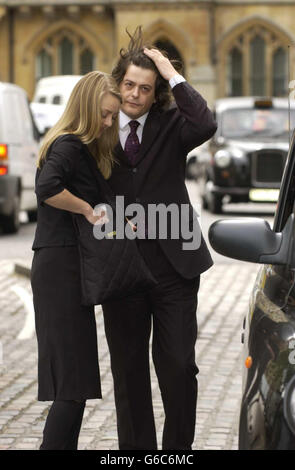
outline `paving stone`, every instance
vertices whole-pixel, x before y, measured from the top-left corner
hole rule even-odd
[[[238,423],[241,394],[242,350],[240,339],[243,318],[247,311],[249,294],[257,274],[257,268],[254,264],[218,264],[202,275],[198,312],[199,336],[196,347],[196,358],[199,369],[199,392],[194,449],[207,449],[216,450],[227,449],[236,450],[238,445]],[[24,325],[27,313],[21,301],[11,289],[19,284],[31,293],[30,280],[14,272],[14,260],[2,260],[0,264],[0,280],[2,288],[0,294],[1,325],[0,330],[0,404],[0,449],[19,450],[39,449],[41,443],[44,424],[51,402],[37,402],[37,344],[35,335],[24,340],[19,340],[18,335]],[[89,400],[86,406],[79,443],[79,449],[88,450],[96,449],[107,450],[116,450],[118,446],[112,375],[110,368],[110,358],[104,333],[103,318],[100,306],[95,308],[98,333],[98,344],[103,396],[103,400]],[[151,361],[151,370],[153,397],[157,435],[160,449],[164,420],[164,411],[154,367]]]

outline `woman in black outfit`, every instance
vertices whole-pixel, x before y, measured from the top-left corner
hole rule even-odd
[[[86,145],[96,160],[98,168],[106,179],[110,176],[114,160],[112,153],[118,137],[118,115],[120,104],[120,96],[116,85],[110,76],[99,72],[90,72],[81,79],[74,88],[63,115],[55,126],[48,132],[41,147],[36,176],[36,192],[38,204],[38,219],[33,247],[34,253],[31,280],[35,310],[36,332],[38,344],[38,400],[53,401],[45,425],[41,449],[48,450],[56,449],[61,450],[77,449],[79,435],[86,399],[102,398],[98,360],[96,327],[94,307],[81,306],[81,293],[79,260],[76,237],[71,213],[83,214],[91,224],[103,222],[99,219],[103,214],[95,214],[93,209],[100,201],[100,191],[85,159]]]

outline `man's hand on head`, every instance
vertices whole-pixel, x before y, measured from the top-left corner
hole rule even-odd
[[[171,78],[178,74],[178,73],[171,63],[169,59],[164,56],[160,51],[156,49],[152,49],[144,48],[144,52],[155,64],[159,72],[163,78],[169,81]]]

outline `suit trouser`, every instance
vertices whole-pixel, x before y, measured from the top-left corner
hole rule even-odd
[[[198,369],[195,363],[195,344],[197,337],[197,321],[196,317],[197,299],[200,277],[190,280],[183,279],[172,267],[156,241],[150,240],[139,240],[139,247],[148,265],[159,284],[148,293],[134,295],[119,301],[113,301],[103,305],[106,336],[110,350],[117,418],[119,445],[120,450],[133,449],[157,449],[157,444],[152,401],[149,362],[149,342],[152,328],[153,329],[152,348],[152,356],[161,392],[165,414],[162,449],[191,449],[194,438],[197,394],[198,389],[196,376]]]

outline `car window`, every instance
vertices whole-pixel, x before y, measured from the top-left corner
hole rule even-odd
[[[46,103],[46,97],[44,96],[42,96],[38,98],[38,102],[41,103]]]

